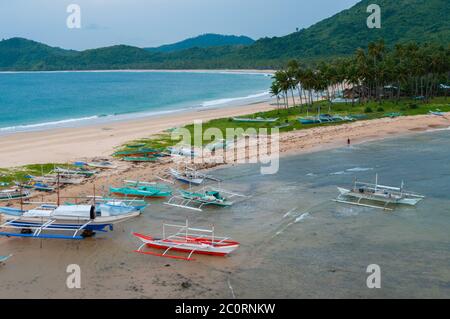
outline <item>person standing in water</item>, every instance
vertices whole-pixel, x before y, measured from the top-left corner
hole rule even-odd
[[[351,144],[351,141],[349,137],[347,141],[348,146],[352,145]]]

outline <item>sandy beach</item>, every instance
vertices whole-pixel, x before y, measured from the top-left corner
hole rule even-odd
[[[14,258],[0,271],[1,285],[0,298],[138,298],[252,298],[256,296],[273,297],[332,297],[328,290],[316,289],[316,276],[299,278],[294,268],[287,269],[283,277],[284,285],[275,287],[269,284],[280,280],[270,276],[272,264],[265,262],[264,256],[269,256],[276,265],[277,257],[272,256],[274,242],[263,234],[276,236],[307,216],[300,210],[290,217],[289,207],[299,204],[290,197],[284,199],[283,207],[268,199],[266,192],[271,192],[276,185],[285,188],[275,176],[261,181],[258,173],[253,173],[258,182],[254,185],[230,180],[225,186],[248,195],[257,184],[259,191],[230,212],[207,214],[186,212],[165,207],[161,201],[154,201],[141,217],[117,227],[112,235],[106,234],[80,242],[5,238],[0,238],[0,249],[3,254],[12,253]],[[17,134],[0,137],[0,147],[2,151],[1,167],[9,167],[30,163],[63,162],[111,154],[114,147],[131,140],[149,136],[165,129],[185,124],[197,119],[205,120],[236,115],[242,115],[273,108],[268,102],[252,105],[180,114],[169,118],[163,117],[91,127]],[[282,134],[280,138],[280,154],[284,156],[335,148],[346,149],[347,139],[351,139],[353,145],[385,138],[412,135],[426,131],[449,128],[450,122],[447,118],[426,115],[412,117],[388,118],[301,130]],[[135,231],[159,234],[164,220],[182,224],[187,216],[194,225],[204,226],[215,224],[222,234],[240,239],[244,245],[233,258],[220,259],[202,258],[190,263],[182,263],[161,258],[151,258],[132,253],[137,244],[131,233]],[[124,179],[156,181],[158,177],[168,177],[167,172],[172,163],[136,164],[118,162],[118,170],[106,171],[80,185],[65,187],[61,190],[61,199],[92,195],[94,184],[97,194],[106,194],[110,185],[119,186]],[[347,292],[357,286],[346,286],[348,274],[340,271],[337,260],[322,262],[320,267],[309,263],[304,255],[302,264],[318,276],[346,288],[332,296],[354,296]],[[320,222],[316,230],[300,234],[303,249],[316,246],[316,235],[327,242],[329,233],[335,231],[332,225],[326,230]],[[70,290],[64,285],[67,275],[65,266],[76,263],[83,271],[82,289]],[[404,296],[404,292],[391,292],[372,295],[366,290],[357,291],[361,295],[369,297]],[[246,180],[247,168],[229,161],[227,166],[244,171],[233,176]],[[34,201],[56,202],[56,195],[34,195]],[[310,198],[303,198],[302,204],[305,210],[312,203]],[[258,218],[242,215],[245,210],[254,211]],[[277,221],[283,216],[293,218],[282,222]],[[204,169],[218,166],[212,164],[198,167]],[[255,290],[246,287],[260,287],[260,293],[255,294]],[[351,271],[358,274],[359,269],[357,263]],[[334,256],[325,250],[323,256]],[[299,290],[299,283],[307,290]],[[286,267],[281,262],[278,267]],[[265,280],[255,280],[264,276]]]
[[[239,116],[270,110],[275,108],[273,101],[241,106],[234,106],[212,109],[201,109],[192,111],[122,122],[114,122],[74,128],[64,128],[35,132],[18,133],[10,135],[0,136],[0,149],[2,153],[0,160],[0,168],[12,167],[30,164],[55,163],[67,163],[77,160],[84,160],[95,157],[106,157],[111,155],[116,147],[139,138],[147,138],[168,129],[192,123],[196,120],[208,121],[212,119]],[[377,119],[370,121],[360,121],[343,125],[323,127],[291,132],[281,135],[281,153],[290,152],[308,151],[330,147],[338,147],[346,144],[349,137],[354,143],[370,140],[381,139],[390,136],[409,134],[439,128],[444,128],[450,126],[450,121],[445,117],[439,117],[428,115],[421,116]]]

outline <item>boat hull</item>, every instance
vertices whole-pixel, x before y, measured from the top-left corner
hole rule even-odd
[[[172,251],[190,253],[202,255],[220,256],[222,257],[227,255],[231,253],[237,249],[240,244],[236,242],[230,241],[226,241],[221,244],[212,244],[212,242],[207,243],[200,241],[196,240],[184,241],[177,241],[156,239],[152,237],[143,235],[142,234],[134,233],[134,236],[138,237],[147,247],[159,250],[168,250]]]
[[[338,187],[340,195],[354,198],[386,203],[387,202],[394,204],[397,204],[413,206],[417,205],[423,198],[418,197],[406,198],[400,198],[398,199],[394,198],[390,198],[381,194],[377,194],[369,195],[361,193],[356,192],[349,189],[342,188]]]
[[[116,216],[101,216],[94,219],[74,217],[67,216],[63,218],[57,216],[39,217],[34,217],[22,216],[18,215],[18,210],[9,212],[1,209],[0,213],[2,213],[4,217],[7,221],[11,221],[16,220],[19,216],[20,222],[27,223],[35,223],[42,224],[49,221],[54,220],[54,224],[63,225],[77,225],[81,226],[86,223],[90,221],[89,227],[95,227],[99,225],[102,226],[112,224],[116,224],[124,222],[128,220],[136,217],[140,215],[140,211],[134,211],[124,214]]]

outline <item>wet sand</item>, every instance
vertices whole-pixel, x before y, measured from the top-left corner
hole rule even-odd
[[[0,298],[235,298],[444,298],[450,295],[448,263],[449,254],[448,245],[448,175],[440,174],[449,161],[448,132],[442,132],[448,134],[438,139],[429,134],[415,134],[403,139],[388,139],[384,142],[368,143],[321,152],[283,157],[279,174],[271,176],[261,176],[258,165],[243,165],[218,168],[210,172],[225,180],[220,186],[251,197],[240,200],[230,209],[208,209],[201,213],[168,207],[155,200],[142,216],[116,227],[115,231],[79,242],[23,239],[0,239],[0,253],[15,255],[0,270]],[[139,241],[130,234],[135,231],[159,236],[162,222],[183,224],[187,217],[194,227],[208,227],[215,224],[217,236],[225,235],[241,242],[241,247],[228,258],[198,256],[196,261],[187,262],[142,255],[133,252],[139,245]],[[411,189],[427,195],[427,203],[416,208],[400,208],[393,213],[335,204],[329,200],[336,196],[336,185],[347,185],[356,176],[372,179],[375,172],[379,172],[385,183],[395,185],[405,178]],[[366,267],[373,263],[380,264],[383,271],[383,289],[376,290],[366,288]],[[68,289],[66,267],[71,264],[78,264],[81,268],[81,289]],[[430,185],[436,185],[436,194]],[[429,153],[436,154],[430,159]]]
[[[278,253],[283,260],[292,254],[288,246],[272,243],[272,237],[290,224],[278,219],[296,206],[288,200],[290,186],[283,177],[263,177],[255,173],[252,165],[243,165],[235,167],[220,168],[217,174],[225,179],[222,187],[245,194],[252,194],[251,198],[226,211],[213,210],[200,213],[168,208],[155,200],[141,217],[116,227],[113,233],[105,234],[80,242],[0,238],[0,255],[14,254],[10,261],[0,268],[0,298],[236,298],[360,297],[405,296],[401,293],[387,294],[365,291],[354,293],[350,284],[339,291],[319,289],[320,283],[337,287],[349,276],[348,270],[340,270],[338,262],[326,267],[327,261],[320,265],[319,270],[312,264],[308,264],[308,254],[299,256],[300,260],[284,263],[276,262]],[[152,119],[123,123],[112,123],[102,128],[63,129],[50,132],[25,133],[0,138],[0,148],[5,152],[0,166],[11,166],[30,163],[66,161],[110,154],[113,147],[130,140],[152,134],[167,128],[183,124],[189,119],[224,117],[231,108],[213,114],[198,112],[166,120]],[[383,119],[316,128],[283,134],[280,139],[280,152],[284,157],[345,146],[349,137],[353,145],[395,136],[412,136],[418,132],[448,127],[450,121],[446,118],[425,115],[421,116]],[[161,226],[164,221],[183,224],[187,216],[194,227],[216,226],[217,235],[225,235],[242,242],[242,247],[230,258],[197,257],[195,262],[175,261],[132,253],[140,243],[130,234],[134,231],[161,236]],[[62,191],[62,197],[91,195],[94,183],[98,192],[106,191],[107,185],[119,185],[123,179],[153,180],[158,176],[166,176],[170,163],[162,164],[136,165],[120,163],[121,168],[115,171],[102,173],[99,177],[84,184],[67,188]],[[325,220],[325,228],[318,226],[296,236],[294,240],[311,248],[315,246],[314,236],[321,236],[331,244],[335,239],[331,234],[333,221]],[[66,285],[66,267],[70,264],[79,264],[82,271],[82,289],[68,289]],[[234,115],[251,113],[262,108],[274,108],[268,104],[258,104],[235,110]],[[302,210],[315,203],[315,198],[302,198]],[[283,272],[283,286],[276,286],[278,271]],[[55,194],[41,198],[46,201],[55,200]],[[298,272],[296,268],[306,263],[305,272]],[[318,276],[313,279],[306,274],[311,270]],[[302,190],[292,186],[296,194],[302,194]],[[344,250],[338,253],[344,255],[348,253]],[[231,161],[228,166],[235,166]],[[323,253],[331,254],[332,250]]]

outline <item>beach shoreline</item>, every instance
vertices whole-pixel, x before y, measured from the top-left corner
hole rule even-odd
[[[81,160],[87,160],[98,157],[109,157],[119,147],[128,142],[158,135],[171,128],[180,127],[191,124],[195,121],[201,121],[205,122],[216,119],[247,115],[276,109],[275,100],[264,102],[257,102],[252,104],[192,110],[135,119],[102,123],[78,127],[56,128],[39,131],[22,132],[0,135],[0,147],[2,154],[0,161],[0,168],[6,168],[17,167],[30,164],[65,163]],[[345,146],[349,138],[352,144],[373,140],[378,140],[390,136],[397,136],[435,129],[442,129],[450,126],[450,120],[445,117],[438,117],[431,115],[418,115],[393,118],[385,118],[360,121],[337,125],[316,127],[307,129],[282,133],[280,139],[280,153],[294,153],[334,147]]]

